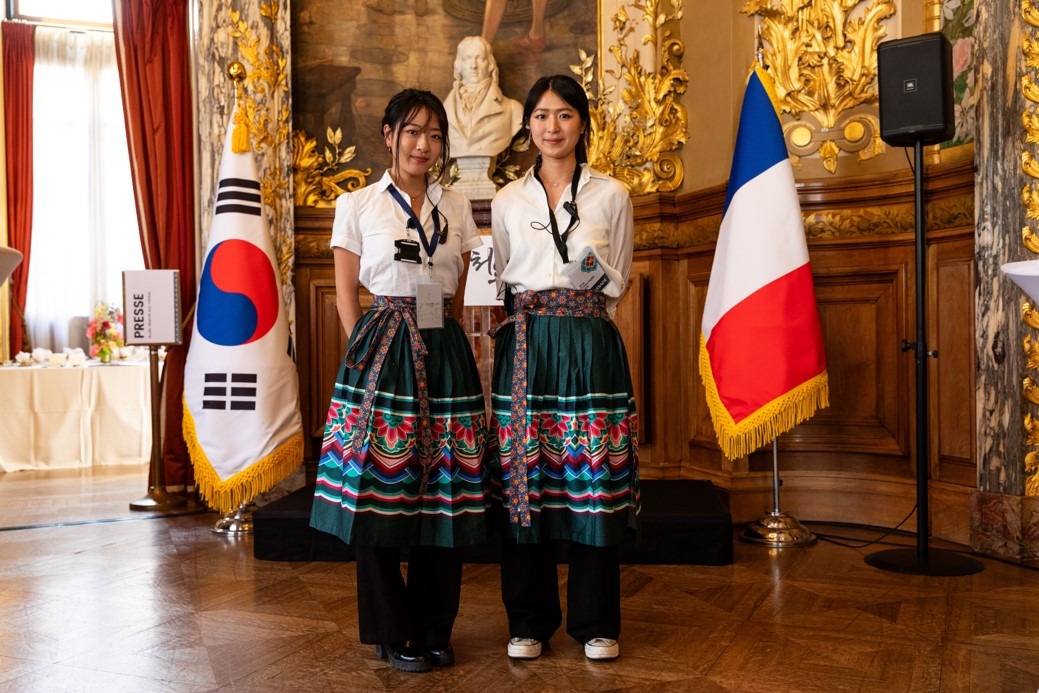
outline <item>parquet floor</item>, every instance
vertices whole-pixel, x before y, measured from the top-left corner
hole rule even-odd
[[[1031,693],[1039,689],[1039,574],[1034,567],[985,559],[983,572],[965,577],[922,577],[887,573],[867,565],[862,558],[880,547],[850,548],[825,540],[812,547],[776,551],[736,542],[734,564],[722,567],[676,566],[624,566],[622,577],[624,623],[621,658],[613,663],[588,663],[578,645],[559,633],[539,661],[511,663],[504,653],[507,632],[498,594],[497,565],[466,565],[461,610],[454,637],[456,666],[421,675],[397,673],[357,642],[354,564],[266,562],[253,559],[251,538],[231,538],[210,532],[218,516],[208,512],[156,518],[127,511],[127,504],[147,491],[142,470],[103,470],[0,475],[0,569],[0,691],[30,692],[361,691],[656,691],[749,692],[919,691]],[[811,526],[819,535],[872,538],[875,529]],[[913,546],[911,537],[892,540]]]

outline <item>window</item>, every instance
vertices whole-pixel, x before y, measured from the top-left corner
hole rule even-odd
[[[71,24],[100,25],[111,27],[113,22],[111,0],[8,0],[11,17],[33,22],[67,25]]]

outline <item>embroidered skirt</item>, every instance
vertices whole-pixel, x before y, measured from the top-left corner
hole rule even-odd
[[[639,505],[637,437],[637,412],[625,348],[620,333],[606,315],[604,297],[598,292],[558,290],[549,292],[530,292],[516,296],[516,312],[495,333],[495,363],[492,384],[492,414],[488,444],[488,464],[494,513],[505,519],[506,533],[523,544],[558,539],[596,546],[619,544],[634,527]],[[526,343],[517,345],[517,331],[525,327]],[[522,410],[524,422],[517,421]]]
[[[376,297],[373,307],[358,321],[341,365],[329,409],[320,457],[310,526],[339,536],[345,543],[376,546],[420,545],[457,547],[485,541],[486,476],[484,466],[486,427],[485,406],[478,372],[468,339],[456,321],[445,317],[444,328],[416,330],[414,319],[414,299]]]

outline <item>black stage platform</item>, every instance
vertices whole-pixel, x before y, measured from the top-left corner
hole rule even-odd
[[[642,506],[638,533],[621,546],[622,563],[663,564],[727,565],[733,561],[733,537],[731,516],[725,503],[711,482],[702,480],[655,480],[641,482]],[[307,486],[254,511],[254,557],[263,560],[298,561],[353,561],[353,549],[334,536],[311,528],[309,518],[314,488]],[[495,536],[487,544],[465,549],[467,562],[498,562],[497,540]]]

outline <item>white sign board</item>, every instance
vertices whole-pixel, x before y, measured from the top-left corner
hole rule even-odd
[[[169,345],[182,343],[181,321],[181,309],[178,290],[179,270],[141,270],[123,272],[124,305],[124,340],[127,345]]]
[[[484,246],[471,250],[470,264],[466,282],[464,302],[466,306],[500,306],[504,303],[497,298],[497,291],[495,283],[492,236],[488,235],[480,235]]]

